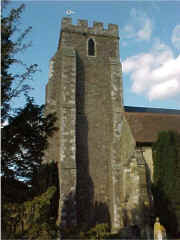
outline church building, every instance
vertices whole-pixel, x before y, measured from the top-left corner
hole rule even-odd
[[[59,206],[57,223],[66,227],[73,225],[86,224],[90,226],[97,223],[108,222],[113,233],[126,226],[135,224],[142,228],[149,223],[153,201],[147,178],[147,165],[151,170],[151,177],[153,181],[152,143],[156,140],[158,132],[162,130],[174,130],[180,132],[180,111],[176,110],[153,109],[137,107],[128,107],[123,105],[122,70],[119,53],[119,39],[118,26],[114,24],[109,24],[107,29],[103,28],[103,23],[95,22],[91,28],[86,20],[79,20],[77,25],[72,25],[72,18],[63,18],[61,24],[61,30],[58,48],[50,63],[49,80],[46,89],[46,107],[47,113],[56,112],[57,120],[56,125],[58,129],[53,136],[49,138],[49,147],[45,154],[44,164],[53,162],[57,164],[59,175]]]

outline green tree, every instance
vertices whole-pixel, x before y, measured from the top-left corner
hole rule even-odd
[[[176,167],[177,152],[175,142],[175,134],[172,132],[161,132],[156,143],[154,145],[155,156],[154,161],[154,183],[159,185],[168,195],[172,194],[172,190],[175,182],[175,175],[174,175]]]
[[[2,1],[2,16],[1,20],[2,30],[2,103],[1,107],[2,113],[2,122],[9,122],[5,126],[3,123],[2,134],[2,174],[4,178],[19,179],[32,183],[32,180],[39,170],[41,163],[44,151],[47,146],[47,138],[55,129],[53,126],[55,119],[54,115],[44,116],[44,106],[39,106],[35,104],[33,99],[28,96],[31,86],[29,80],[32,79],[33,75],[37,69],[37,64],[33,64],[28,66],[21,60],[17,59],[18,53],[23,52],[31,45],[25,42],[25,38],[31,30],[31,27],[26,28],[22,33],[18,28],[18,24],[25,7],[23,4],[16,9],[7,10],[8,1]],[[18,109],[12,105],[12,100],[21,95],[22,94],[26,95],[26,103],[24,107]],[[23,71],[20,73],[12,72],[12,66],[16,66],[17,64],[23,67]]]
[[[180,195],[176,193],[180,185],[179,170],[180,155],[179,146],[180,142],[177,134],[171,131],[166,131],[168,132],[163,132],[159,133],[157,142],[153,145],[154,175],[153,193],[154,195],[155,211],[156,215],[160,217],[161,222],[166,226],[170,234],[174,234],[176,230],[177,225],[177,221],[176,202],[180,203]]]
[[[32,79],[33,74],[37,69],[37,64],[26,65],[21,59],[17,59],[16,57],[18,53],[22,52],[29,47],[32,43],[24,43],[25,38],[31,30],[31,27],[26,28],[22,33],[18,27],[18,23],[20,19],[21,15],[24,10],[25,6],[23,3],[20,7],[16,9],[11,9],[8,13],[7,7],[9,2],[4,0],[2,2],[2,7],[1,30],[1,61],[2,71],[1,76],[2,74],[1,91],[1,113],[2,121],[5,121],[9,115],[11,108],[11,101],[18,96],[23,93],[27,93],[31,88],[28,82],[28,80]],[[12,73],[10,70],[11,67],[16,65],[21,66],[23,70],[20,74],[18,73]],[[15,36],[16,35],[19,37],[15,38]]]
[[[2,196],[3,230],[3,237],[9,239],[23,239],[24,237],[28,239],[36,238],[40,239],[45,237],[54,238],[56,233],[55,222],[51,217],[55,218],[57,210],[57,192],[54,196],[55,187],[47,188],[51,185],[58,185],[58,181],[56,164],[51,164],[51,170],[49,166],[43,166],[49,171],[45,172],[48,184],[41,184],[41,180],[38,175],[43,174],[41,164],[44,152],[48,143],[48,137],[55,131],[54,123],[56,119],[54,114],[45,115],[45,105],[39,106],[35,104],[33,98],[29,97],[29,91],[31,87],[29,80],[32,79],[33,74],[37,69],[36,63],[28,66],[21,60],[17,59],[18,53],[22,52],[31,45],[24,43],[25,38],[30,31],[31,27],[20,33],[18,27],[18,22],[24,9],[24,4],[18,8],[5,11],[7,6],[7,1],[2,1],[3,12],[1,21],[2,27],[2,106],[1,104],[3,128],[2,129],[2,157],[1,161],[2,171]],[[23,94],[25,95],[25,103],[24,107],[18,108],[11,104],[14,99]],[[13,72],[12,69],[17,64],[24,68],[20,73]],[[43,185],[44,193],[38,196],[43,189],[38,189]],[[38,222],[30,224],[33,219]],[[6,214],[13,213],[12,216]],[[32,201],[29,200],[36,196]],[[24,221],[26,217],[27,222]]]
[[[28,98],[26,105],[22,108],[18,109],[15,116],[9,116],[9,124],[5,126],[2,131],[2,174],[9,177],[18,179],[19,178],[23,178],[31,182],[33,177],[37,173],[39,168],[40,168],[44,150],[46,149],[48,143],[47,139],[49,135],[51,135],[54,129],[53,123],[54,125],[55,117],[52,115],[44,116],[44,106],[39,106],[34,103],[32,98]]]

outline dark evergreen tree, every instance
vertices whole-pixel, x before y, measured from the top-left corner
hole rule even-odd
[[[175,181],[175,175],[174,175],[176,167],[177,152],[175,142],[175,134],[172,132],[161,132],[159,135],[158,141],[155,143],[154,148],[155,152],[154,169],[154,182],[155,184],[159,184],[160,186],[166,193],[171,194]]]
[[[47,146],[47,136],[51,134],[55,128],[53,126],[55,119],[55,115],[50,115],[46,116],[43,114],[44,110],[44,106],[39,106],[34,103],[33,99],[28,96],[28,91],[32,88],[28,79],[32,79],[33,74],[37,69],[37,65],[35,64],[28,66],[21,60],[16,58],[17,53],[24,51],[31,43],[24,43],[25,38],[30,31],[31,27],[22,32],[18,28],[18,22],[20,19],[25,6],[23,5],[16,9],[7,10],[6,8],[8,3],[7,1],[2,1],[2,16],[1,20],[2,32],[2,103],[1,107],[2,113],[2,122],[3,126],[2,131],[2,174],[4,179],[16,179],[20,179],[31,183],[39,170],[43,156],[43,152]],[[26,95],[26,103],[24,107],[18,109],[12,105],[12,100],[21,95],[22,94]],[[12,66],[14,66],[18,64],[23,67],[23,71],[20,73],[12,72]],[[3,125],[6,121],[7,125]],[[16,39],[15,36],[19,36]]]
[[[180,145],[179,139],[177,134],[171,131],[163,132],[159,133],[158,139],[156,143],[155,143],[153,147],[154,173],[154,179],[153,190],[156,216],[159,216],[162,223],[166,226],[169,233],[173,235],[176,231],[178,218],[177,217],[176,206],[175,202],[180,202],[180,196],[177,192],[180,184],[179,171],[180,154],[178,146]]]
[[[46,118],[43,113],[44,106],[39,106],[34,104],[32,99],[28,98],[26,106],[17,110],[17,114],[14,116],[9,116],[9,124],[3,127],[2,132],[2,175],[15,178],[24,178],[27,182],[27,180],[31,181],[33,177],[37,172],[40,167],[44,151],[47,146],[47,137],[52,133],[54,128],[53,125],[55,118],[53,115],[48,115]]]
[[[32,28],[27,28],[24,32],[20,34],[17,25],[25,5],[21,5],[19,8],[3,13],[1,21],[2,25],[2,106],[1,104],[3,126],[2,127],[2,157],[1,161],[2,171],[1,170],[2,194],[3,230],[2,232],[4,239],[25,239],[37,238],[41,239],[41,234],[43,231],[43,238],[49,236],[50,231],[56,232],[55,223],[58,205],[58,192],[49,198],[49,192],[55,191],[55,187],[49,188],[50,184],[58,187],[58,175],[57,168],[55,163],[50,166],[43,166],[46,171],[42,171],[41,163],[43,158],[44,151],[48,143],[48,136],[52,134],[55,129],[54,124],[56,119],[54,114],[44,115],[45,107],[36,105],[33,99],[28,95],[31,88],[29,81],[37,68],[36,63],[26,67],[24,62],[16,58],[16,54],[26,49],[30,44],[24,43],[25,37]],[[25,107],[18,108],[12,105],[12,100],[21,94],[25,94]],[[19,64],[25,69],[19,74],[12,71],[14,64]],[[48,179],[48,184],[44,184],[42,189],[41,178]],[[33,224],[31,221],[33,218],[37,220],[37,216],[40,216],[37,223]],[[3,11],[7,5],[6,1],[2,1]],[[27,217],[29,226],[27,230],[27,222],[24,222],[25,217]],[[20,36],[15,40],[14,35],[15,33]],[[39,196],[42,191],[46,193]],[[28,204],[23,202],[29,200]],[[30,200],[35,196],[35,200]],[[12,217],[7,214],[8,213],[12,214]],[[14,209],[16,212],[14,217]]]

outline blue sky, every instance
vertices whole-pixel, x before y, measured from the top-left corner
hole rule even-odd
[[[77,19],[87,19],[90,26],[96,21],[104,22],[104,26],[106,29],[108,22],[119,25],[120,43],[120,57],[123,68],[123,78],[124,104],[131,106],[139,106],[165,108],[173,108],[180,109],[180,13],[180,1],[90,1],[75,1],[59,1],[13,1],[9,7],[17,7],[22,3],[26,3],[26,8],[20,21],[20,28],[24,29],[25,27],[32,26],[32,31],[29,35],[28,40],[32,41],[32,47],[28,49],[25,53],[19,56],[26,63],[37,63],[41,71],[36,73],[31,84],[35,89],[30,93],[35,99],[38,104],[43,104],[45,100],[45,86],[48,80],[49,65],[49,61],[56,52],[60,33],[60,23],[62,18],[66,16],[66,11],[69,9],[74,12],[71,16],[73,20],[73,24],[77,24]],[[13,103],[17,105],[22,104],[22,98],[19,98]]]

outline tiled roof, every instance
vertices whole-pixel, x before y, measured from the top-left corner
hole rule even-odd
[[[163,131],[172,130],[177,132],[180,133],[180,110],[172,109],[165,109],[151,108],[133,107],[125,106],[125,112],[126,118],[131,128],[134,137],[137,143],[150,143],[150,144],[156,141],[157,140],[157,136],[160,131]]]

